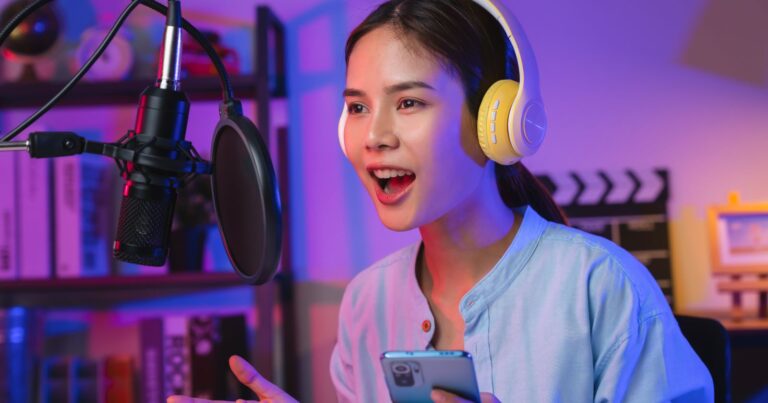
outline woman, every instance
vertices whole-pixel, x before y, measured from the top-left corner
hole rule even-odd
[[[469,0],[391,0],[381,5],[352,32],[347,43],[346,119],[342,121],[343,148],[376,206],[379,217],[388,228],[399,231],[418,228],[423,241],[387,257],[361,273],[348,285],[341,305],[338,341],[331,358],[331,374],[340,401],[385,401],[389,398],[378,356],[386,350],[462,349],[472,354],[483,401],[712,401],[712,382],[708,372],[680,332],[671,311],[652,276],[630,254],[610,242],[563,225],[566,221],[548,194],[520,162],[504,167],[487,158],[478,142],[476,124],[483,94],[497,79],[519,79],[513,49],[500,24],[479,5]],[[243,360],[233,359],[233,370],[261,396],[285,402],[289,397],[258,376]],[[461,401],[455,396],[436,389],[431,397],[437,401]]]

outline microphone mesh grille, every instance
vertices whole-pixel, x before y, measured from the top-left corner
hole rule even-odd
[[[173,208],[173,203],[171,198],[163,200],[147,200],[130,197],[123,197],[120,210],[116,240],[122,245],[138,248],[160,248],[163,253],[159,256],[152,253],[138,253],[117,248],[114,251],[114,256],[119,260],[131,263],[159,266],[164,263],[167,250],[168,231],[170,230],[170,221]]]

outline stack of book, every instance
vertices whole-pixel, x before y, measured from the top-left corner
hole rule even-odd
[[[231,355],[239,355],[247,359],[249,355],[246,321],[244,315],[195,315],[189,316],[171,315],[146,318],[139,321],[139,356],[133,356],[129,353],[92,357],[84,357],[81,351],[67,354],[57,349],[55,355],[46,355],[45,351],[55,350],[46,347],[45,319],[41,310],[15,307],[8,309],[0,309],[0,402],[17,403],[37,401],[43,403],[61,402],[76,403],[126,402],[163,403],[169,395],[179,394],[208,399],[229,400],[253,398],[253,394],[244,386],[239,383],[229,369],[228,360]],[[91,340],[92,343],[105,343],[105,340]]]

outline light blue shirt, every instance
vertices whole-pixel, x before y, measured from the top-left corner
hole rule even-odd
[[[531,208],[524,208],[522,225],[506,252],[487,275],[460,300],[460,310],[465,322],[464,347],[472,354],[480,391],[492,393],[503,402],[610,402],[713,401],[712,379],[707,369],[682,335],[668,304],[652,276],[633,256],[608,240],[568,227],[544,220]],[[357,275],[347,287],[341,304],[338,339],[331,358],[331,374],[340,402],[377,402],[390,401],[379,359],[382,352],[392,350],[423,350],[429,348],[435,326],[423,326],[425,321],[434,324],[434,318],[416,280],[415,265],[420,243],[391,254]]]

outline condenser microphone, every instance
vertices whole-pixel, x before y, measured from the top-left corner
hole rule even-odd
[[[155,85],[149,87],[141,94],[134,132],[130,133],[125,147],[146,157],[140,162],[128,162],[122,175],[126,182],[123,190],[113,254],[116,259],[126,262],[154,266],[162,266],[166,259],[174,208],[177,197],[177,191],[183,179],[179,173],[163,169],[169,161],[184,161],[185,136],[189,110],[189,102],[185,94],[180,91],[181,13],[179,1],[169,0],[168,5],[161,60]]]
[[[169,0],[167,8],[153,0],[134,0],[125,9],[99,47],[73,78],[44,106],[0,140],[0,151],[27,151],[32,158],[47,158],[71,156],[86,153],[113,157],[125,181],[113,254],[118,260],[145,265],[162,266],[166,259],[173,213],[179,187],[196,175],[210,174],[212,195],[220,232],[230,261],[236,273],[247,283],[257,285],[271,281],[278,268],[282,242],[282,216],[279,190],[268,148],[256,126],[243,113],[241,104],[234,96],[229,77],[219,56],[203,35],[187,21],[182,19],[179,0]],[[32,132],[26,141],[10,142],[18,134],[46,112],[73,87],[95,62],[128,15],[139,3],[166,15],[166,25],[161,58],[156,82],[141,94],[135,128],[114,143],[104,143],[88,140],[72,132]],[[220,105],[220,119],[213,134],[211,162],[205,161],[185,138],[190,103],[180,88],[181,28],[186,30],[205,50],[217,71],[223,91],[223,100]],[[45,4],[47,0],[37,0],[0,31],[0,43],[25,16]]]

